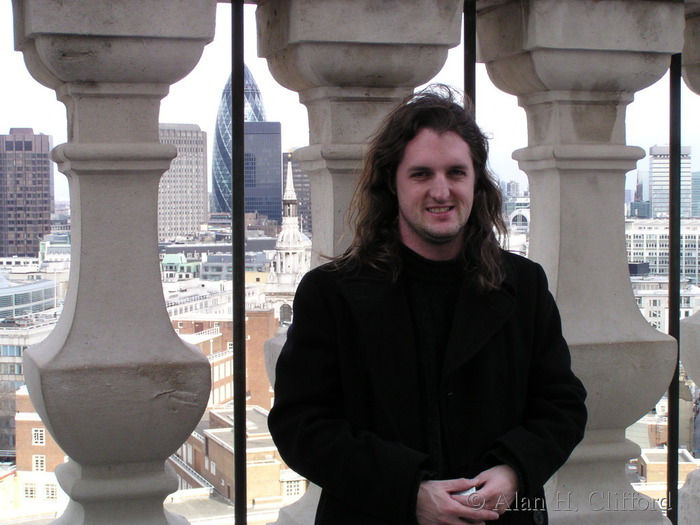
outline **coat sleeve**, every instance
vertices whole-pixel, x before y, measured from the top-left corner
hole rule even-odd
[[[548,289],[546,277],[540,265],[536,265],[536,293],[532,358],[528,381],[528,390],[524,416],[521,424],[499,437],[486,455],[485,462],[488,466],[503,463],[513,466],[518,474],[520,484],[519,491],[525,497],[534,497],[547,480],[560,468],[583,437],[587,416],[585,404],[586,392],[582,384],[572,371],[570,353],[562,333],[560,316],[554,299]]]
[[[294,320],[287,333],[287,339],[276,366],[275,401],[268,420],[270,430],[282,458],[292,469],[318,485],[335,499],[387,523],[410,523],[415,521],[415,496],[421,469],[427,457],[423,454],[397,442],[389,442],[366,430],[353,428],[346,413],[347,389],[343,387],[346,369],[340,365],[337,322],[348,322],[347,313],[336,298],[328,298],[335,293],[335,281],[317,270],[306,275],[298,287],[294,302]]]

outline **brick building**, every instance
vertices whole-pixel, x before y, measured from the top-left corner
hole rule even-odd
[[[67,457],[49,433],[30,400],[27,387],[23,386],[16,393],[16,475],[14,481],[15,485],[12,496],[12,507],[18,509],[30,507],[38,512],[47,509],[53,509],[63,500],[67,501],[67,497],[58,484],[54,474],[56,467],[66,461]]]
[[[231,409],[214,409],[207,412],[197,429],[186,441],[171,461],[180,480],[180,488],[186,488],[204,486],[211,486],[227,499],[232,500],[234,492],[233,414]],[[252,509],[273,508],[288,504],[296,500],[304,494],[308,485],[307,481],[287,467],[280,457],[270,435],[267,425],[268,411],[256,406],[247,406],[247,445],[246,449],[247,481],[247,507]]]
[[[171,322],[178,334],[185,340],[200,347],[212,364],[212,395],[209,405],[222,405],[232,400],[233,323],[230,316],[193,313],[174,317]],[[275,335],[278,327],[273,310],[247,310],[246,315],[246,336],[247,404],[259,406],[265,409],[271,408],[274,395],[267,376],[264,354],[264,342]]]

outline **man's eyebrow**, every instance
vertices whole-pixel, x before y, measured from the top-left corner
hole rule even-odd
[[[427,171],[431,171],[435,168],[431,167],[418,164],[412,165],[405,168],[409,171],[423,170]],[[464,169],[468,169],[470,164],[464,163],[456,163],[449,166],[448,165],[448,169],[453,169],[457,168]]]

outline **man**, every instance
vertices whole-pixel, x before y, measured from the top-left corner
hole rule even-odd
[[[293,322],[277,365],[274,406],[269,417],[270,430],[287,465],[323,488],[315,523],[325,525],[443,524],[484,523],[494,519],[503,524],[545,523],[543,484],[564,462],[583,435],[586,417],[584,388],[572,372],[556,306],[540,265],[500,250],[494,230],[504,233],[499,189],[487,169],[487,141],[469,112],[456,102],[452,91],[444,87],[414,95],[388,115],[371,143],[353,201],[355,237],[346,254],[308,273],[296,291]]]

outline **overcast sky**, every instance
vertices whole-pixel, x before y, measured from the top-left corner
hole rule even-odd
[[[5,73],[0,84],[0,134],[8,133],[11,127],[31,127],[35,133],[52,134],[54,146],[66,141],[65,108],[56,100],[54,92],[35,81],[26,70],[21,53],[14,51],[11,2],[3,0],[0,4],[0,70]],[[222,90],[228,78],[230,69],[230,4],[218,4],[216,39],[205,48],[201,61],[190,75],[173,86],[161,106],[161,122],[198,124],[208,135],[208,156],[211,163],[214,126]],[[477,73],[477,121],[491,137],[491,168],[502,180],[527,180],[511,157],[512,151],[527,146],[525,112],[518,106],[515,97],[501,92],[491,85],[483,66],[479,66]],[[257,58],[254,6],[246,4],[245,60],[261,91],[268,120],[282,122],[282,150],[308,145],[308,128],[306,110],[298,101],[298,95],[278,85],[271,76],[264,59]],[[668,78],[664,77],[654,85],[638,93],[627,111],[627,143],[648,150],[651,145],[668,143]],[[700,170],[700,127],[695,124],[700,113],[700,96],[694,95],[684,85],[683,96],[684,115],[683,120],[684,145],[693,148],[693,171]],[[445,67],[434,80],[462,88],[462,50],[460,46],[451,51]],[[56,171],[56,189],[59,200],[68,198],[67,184],[63,175]],[[647,171],[648,159],[643,159],[637,164],[640,170]],[[627,176],[627,187],[632,188],[636,175],[632,173]]]

